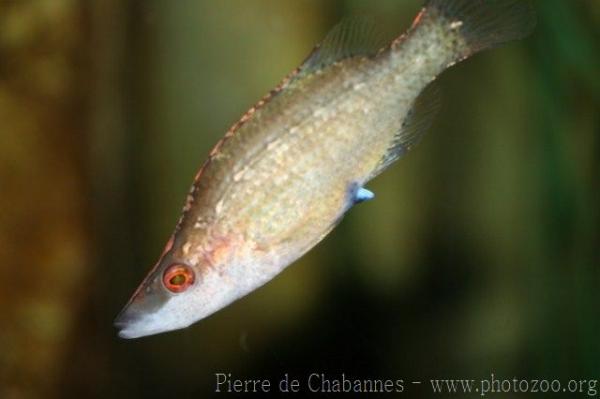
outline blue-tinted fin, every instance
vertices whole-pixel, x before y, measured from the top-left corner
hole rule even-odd
[[[362,187],[360,187],[355,191],[354,198],[354,204],[359,203],[373,199],[375,197],[374,193]]]

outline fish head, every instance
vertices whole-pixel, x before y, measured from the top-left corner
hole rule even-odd
[[[175,249],[171,250],[173,246],[171,240],[158,262],[145,278],[115,320],[114,324],[119,330],[119,337],[124,338],[136,338],[184,328],[224,307],[238,297],[237,288],[223,272],[221,268],[198,256],[187,257],[180,256],[180,252]]]

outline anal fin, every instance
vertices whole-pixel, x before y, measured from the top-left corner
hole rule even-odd
[[[426,131],[431,127],[433,120],[440,109],[441,101],[440,89],[437,84],[432,83],[427,86],[415,100],[407,113],[403,116],[403,120],[401,128],[396,134],[390,146],[371,175],[369,179],[373,178],[384,170],[392,163],[397,160],[414,147],[421,139]]]

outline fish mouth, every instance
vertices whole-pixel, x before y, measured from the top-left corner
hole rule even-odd
[[[118,330],[118,337],[125,339],[133,339],[162,333],[176,329],[187,327],[190,323],[183,323],[179,320],[161,312],[149,312],[143,309],[139,309],[134,306],[126,306],[118,315],[114,321],[114,325]]]
[[[118,335],[121,338],[128,339],[137,338],[141,336],[147,334],[140,333],[139,329],[135,327],[138,326],[140,322],[143,318],[143,315],[130,306],[125,306],[117,316],[114,321],[114,326],[119,330]]]
[[[113,324],[118,330],[118,337],[125,339],[132,339],[161,333],[172,329],[157,323],[157,317],[152,314],[147,314],[139,311],[131,307],[127,307],[121,311],[115,319]]]
[[[165,330],[160,327],[159,316],[160,311],[169,301],[168,296],[161,292],[155,292],[151,294],[147,294],[143,291],[135,294],[119,313],[113,323],[116,328],[119,329],[118,336],[127,339],[136,338],[148,335],[154,335]]]
[[[113,323],[116,328],[119,329],[118,336],[127,339],[135,338],[158,333],[163,331],[159,326],[160,324],[157,315],[166,304],[170,301],[170,297],[161,286],[160,279],[151,273],[143,281],[123,308],[116,317]]]

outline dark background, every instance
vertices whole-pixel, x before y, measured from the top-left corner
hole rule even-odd
[[[263,288],[188,329],[136,340],[119,340],[111,322],[160,253],[177,220],[192,178],[211,148],[240,115],[293,69],[336,22],[346,15],[371,14],[390,38],[406,29],[419,8],[419,0],[261,1],[0,1],[0,351],[0,398],[211,397],[217,372],[231,372],[234,376],[278,379],[286,372],[304,380],[312,372],[327,372],[333,377],[384,378],[427,381],[431,378],[554,378],[600,379],[599,255],[600,231],[599,49],[600,3],[592,0],[535,0],[539,21],[535,33],[527,39],[477,56],[451,69],[439,79],[444,93],[443,110],[420,146],[369,185],[378,198],[351,211],[338,228],[320,245]],[[426,382],[420,387],[407,386],[405,397],[433,397]]]

